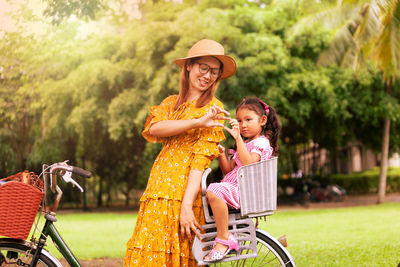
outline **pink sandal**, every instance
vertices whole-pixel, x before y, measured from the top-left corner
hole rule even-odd
[[[230,233],[229,234],[228,240],[222,240],[217,237],[216,237],[214,242],[213,244],[213,248],[208,255],[204,257],[203,260],[205,262],[212,262],[219,261],[225,258],[225,257],[233,248],[236,252],[237,251],[239,250],[239,246],[238,242],[234,236]],[[222,253],[214,248],[217,242],[221,244],[229,246],[228,247],[224,253]],[[204,259],[208,256],[210,258],[208,259]]]

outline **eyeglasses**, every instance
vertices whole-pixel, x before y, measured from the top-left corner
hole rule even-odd
[[[208,64],[202,63],[196,63],[199,65],[199,69],[200,73],[205,74],[209,72],[211,69],[211,75],[213,78],[217,78],[219,77],[221,73],[221,69],[219,68],[211,68]]]

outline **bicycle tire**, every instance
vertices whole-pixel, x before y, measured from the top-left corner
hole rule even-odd
[[[273,266],[292,267],[296,267],[293,259],[286,249],[274,238],[267,233],[261,230],[256,230],[257,245],[258,255],[256,258],[252,258],[235,261],[221,262],[216,262],[209,265],[210,266]]]
[[[33,244],[29,242],[23,240],[8,238],[0,238],[0,266],[5,266],[9,267],[18,266],[29,266],[32,260],[35,250]],[[39,267],[57,267],[62,266],[57,259],[53,257],[50,253],[45,250],[43,250],[39,257],[39,260],[36,266]]]

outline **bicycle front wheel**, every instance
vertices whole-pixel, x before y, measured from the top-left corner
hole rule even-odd
[[[5,266],[9,267],[18,266],[29,266],[32,260],[35,250],[33,245],[27,241],[9,238],[0,238],[0,266]],[[58,267],[63,266],[51,254],[44,250],[43,249],[36,267]]]
[[[286,249],[274,238],[267,233],[261,230],[256,230],[257,246],[258,256],[254,258],[244,259],[239,260],[235,261],[221,262],[217,262],[209,265],[212,266],[274,266],[296,267],[293,259]],[[242,253],[246,253],[243,250]]]

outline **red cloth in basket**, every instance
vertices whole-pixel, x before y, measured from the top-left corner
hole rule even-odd
[[[0,185],[0,236],[5,236],[25,240],[28,236],[44,194],[42,181],[34,173],[25,171],[0,180],[0,182],[6,182],[1,184]]]

